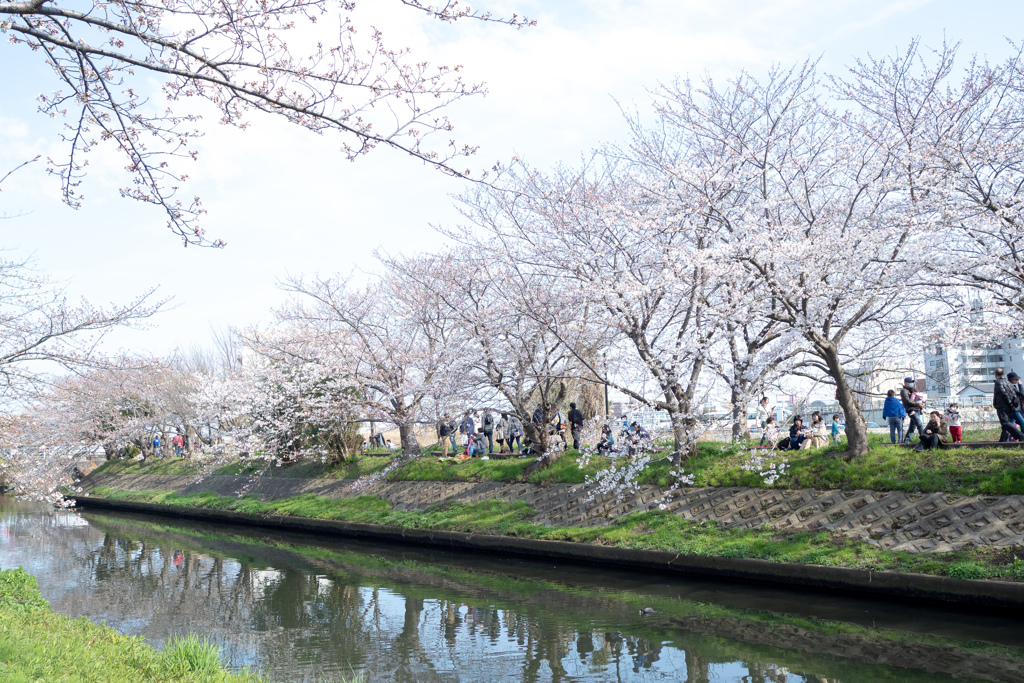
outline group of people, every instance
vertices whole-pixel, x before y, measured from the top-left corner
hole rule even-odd
[[[831,424],[827,424],[820,411],[813,411],[810,421],[806,426],[801,415],[794,416],[792,424],[789,429],[789,435],[781,438],[778,423],[773,415],[767,415],[763,422],[761,443],[780,450],[798,450],[824,447],[831,443],[839,443],[840,435],[840,415],[833,413]]]
[[[491,411],[484,411],[482,417],[479,412],[467,411],[458,426],[447,413],[438,424],[437,430],[442,448],[442,457],[448,457],[450,447],[452,453],[458,453],[461,447],[464,457],[470,458],[479,456],[486,452],[489,455],[494,454],[494,444],[498,444],[498,455],[511,454],[518,448],[522,453],[524,433],[522,422],[516,415],[502,412],[497,420]]]
[[[897,398],[895,390],[889,390],[883,406],[883,420],[887,421],[890,431],[890,440],[892,444],[909,443],[914,433],[918,433],[919,443],[915,450],[921,451],[936,448],[941,444],[950,442],[959,443],[962,439],[961,417],[957,403],[950,403],[944,414],[934,410],[929,413],[927,424],[924,419],[925,397],[916,389],[916,380],[912,377],[905,377]],[[904,421],[909,421],[909,426],[904,432]]]

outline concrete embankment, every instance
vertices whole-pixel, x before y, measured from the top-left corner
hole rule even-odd
[[[539,540],[484,534],[416,529],[286,516],[261,515],[145,503],[108,500],[97,497],[82,497],[78,503],[85,509],[107,509],[218,523],[235,524],[337,537],[343,537],[486,553],[490,555],[511,555],[539,559],[586,563],[686,575],[698,575],[818,590],[838,590],[876,596],[944,603],[974,607],[1017,609],[1024,607],[1024,583],[956,579],[937,576],[770,562],[765,560],[691,556],[662,551],[633,549],[569,542]]]
[[[93,473],[81,482],[86,492],[100,486],[125,491],[159,490],[187,494],[209,492],[227,496],[249,493],[268,501],[310,493],[329,498],[348,498],[367,493],[387,501],[395,510],[416,511],[445,502],[475,503],[487,500],[528,503],[537,513],[532,521],[549,526],[595,527],[627,514],[660,508],[692,521],[713,521],[724,528],[750,529],[765,526],[782,531],[834,531],[885,549],[912,552],[950,552],[966,547],[1007,548],[1024,546],[1024,496],[960,496],[944,493],[912,493],[863,490],[851,491],[832,490],[693,487],[664,492],[650,485],[625,496],[604,495],[583,484],[534,485],[527,483],[411,481],[377,481],[363,488],[354,487],[356,480],[268,476],[258,477],[232,476],[133,475]]]
[[[415,481],[379,481],[365,488],[353,488],[353,480],[286,477],[127,475],[96,473],[82,481],[86,493],[100,485],[120,490],[164,490],[184,495],[207,492],[227,496],[252,493],[267,502],[307,494],[331,498],[350,498],[360,495],[378,496],[397,510],[416,511],[444,502],[475,503],[487,500],[524,501],[537,511],[535,523],[582,527],[603,525],[618,516],[662,506],[686,519],[715,521],[725,527],[744,528],[766,525],[783,530],[834,530],[882,547],[919,552],[942,552],[973,545],[998,549],[1024,544],[1024,502],[1021,497],[958,497],[941,494],[918,495],[880,492],[832,492],[747,488],[687,488],[665,495],[653,486],[625,499],[597,495],[585,485],[561,484],[542,486],[525,483]],[[78,501],[83,508],[103,508],[389,542],[637,568],[825,590],[834,590],[989,607],[1024,607],[1024,583],[961,580],[933,575],[773,562],[765,560],[680,555],[676,553],[448,531],[419,529],[287,516],[263,515],[108,500],[85,495]]]

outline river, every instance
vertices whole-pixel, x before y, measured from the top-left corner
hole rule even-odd
[[[1024,681],[1024,620],[1005,614],[989,614],[741,584],[384,545],[132,515],[64,512],[0,496],[0,569],[20,566],[37,576],[42,593],[56,612],[84,616],[161,647],[172,634],[195,632],[215,639],[230,666],[259,668],[273,681],[330,681],[361,675],[365,681],[429,682],[434,681],[668,681],[707,682]]]

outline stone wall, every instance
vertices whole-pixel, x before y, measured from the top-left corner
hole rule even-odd
[[[726,528],[752,528],[764,525],[778,530],[832,530],[890,549],[918,552],[952,551],[971,545],[999,548],[1024,545],[1024,496],[959,496],[941,493],[920,494],[896,492],[800,490],[694,487],[664,493],[655,487],[643,487],[638,493],[620,498],[594,494],[593,489],[581,484],[536,485],[524,483],[478,482],[380,481],[357,491],[353,486],[356,480],[231,476],[118,475],[92,474],[81,483],[87,491],[100,485],[120,490],[161,490],[187,493],[212,492],[224,495],[254,494],[267,501],[309,493],[334,498],[374,495],[380,497],[399,510],[418,510],[447,501],[471,503],[494,499],[507,502],[524,501],[536,510],[535,522],[552,526],[599,526],[632,512],[663,508],[690,520],[715,522]]]

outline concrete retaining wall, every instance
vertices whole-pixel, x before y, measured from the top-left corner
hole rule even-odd
[[[889,549],[916,552],[946,552],[970,546],[1001,548],[1024,545],[1024,496],[959,496],[942,493],[917,494],[904,492],[791,490],[744,488],[686,488],[664,493],[653,485],[621,498],[595,494],[594,489],[580,484],[535,485],[526,483],[477,482],[375,482],[364,488],[355,488],[356,480],[229,476],[116,475],[92,474],[81,482],[86,491],[101,485],[120,490],[167,490],[184,494],[208,491],[227,496],[252,493],[267,501],[309,493],[334,498],[366,494],[378,496],[400,510],[417,510],[448,501],[471,503],[485,500],[524,501],[537,511],[534,522],[555,526],[600,526],[621,515],[662,507],[685,518],[700,521],[714,521],[727,528],[752,528],[764,525],[781,530],[832,530]]]

